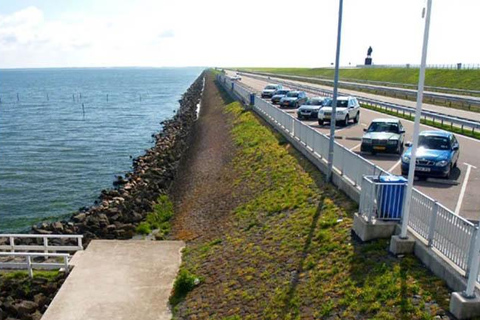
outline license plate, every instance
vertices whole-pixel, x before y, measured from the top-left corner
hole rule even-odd
[[[308,112],[303,112],[300,114],[308,116],[311,114]]]
[[[384,146],[374,146],[373,149],[378,150],[386,150],[386,147]]]
[[[415,171],[428,172],[432,171],[431,170],[430,168],[424,167],[417,167],[416,166]]]
[[[290,103],[288,102],[284,102],[285,105],[288,105]]]
[[[330,116],[324,116],[324,119],[330,119]]]

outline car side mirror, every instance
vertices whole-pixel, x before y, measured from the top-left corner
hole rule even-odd
[[[363,128],[363,131],[366,132],[367,132],[367,128]]]
[[[454,145],[452,149],[452,150],[456,151],[459,150],[459,146],[458,145]]]
[[[412,146],[412,142],[406,142],[405,145],[407,147],[411,147]]]
[[[404,134],[405,132],[405,130],[400,130],[399,132],[400,134]]]

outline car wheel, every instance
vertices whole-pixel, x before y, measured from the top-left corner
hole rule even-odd
[[[446,175],[445,174],[445,179],[449,179],[451,178],[451,174],[453,167],[453,165],[450,165],[449,169]]]
[[[358,123],[359,122],[360,112],[357,112],[357,113],[354,119],[354,123]]]
[[[344,121],[343,120],[343,125],[346,126],[348,125],[350,118],[349,120],[349,115],[347,114]]]
[[[324,124],[324,120],[320,120],[319,118],[318,123],[319,125],[323,126]]]

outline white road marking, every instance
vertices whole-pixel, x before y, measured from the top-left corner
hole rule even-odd
[[[359,143],[359,144],[350,149],[350,151],[352,151],[356,149],[361,146],[361,143]]]
[[[388,171],[388,172],[392,172],[394,170],[401,164],[401,160],[399,160],[399,161],[395,163],[396,164],[392,166]]]
[[[471,170],[472,166],[475,170],[476,168],[476,167],[467,163],[463,163],[466,165],[467,165],[467,169],[464,180],[462,186],[458,201],[455,210],[455,214],[459,215],[463,201],[463,200],[468,182],[469,177]]]
[[[367,127],[367,124],[363,123],[361,123],[362,126]]]

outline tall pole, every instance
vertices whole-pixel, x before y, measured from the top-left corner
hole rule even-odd
[[[343,0],[339,0],[338,28],[337,35],[336,57],[335,60],[334,86],[333,92],[332,107],[332,112],[330,122],[330,138],[329,143],[328,164],[327,177],[326,175],[327,182],[330,182],[332,178],[333,162],[335,137],[336,117],[337,98],[338,92],[339,65],[339,64],[341,37],[342,13],[343,11]]]
[[[416,111],[415,116],[413,137],[409,167],[407,191],[406,190],[404,212],[402,221],[402,225],[400,237],[404,239],[407,238],[407,230],[409,217],[411,206],[411,201],[414,178],[416,162],[416,155],[418,143],[419,129],[422,106],[423,95],[425,75],[425,70],[427,53],[429,32],[431,8],[432,4],[432,0],[428,0],[427,5],[425,24],[424,33],[422,54],[419,78],[416,105]]]

